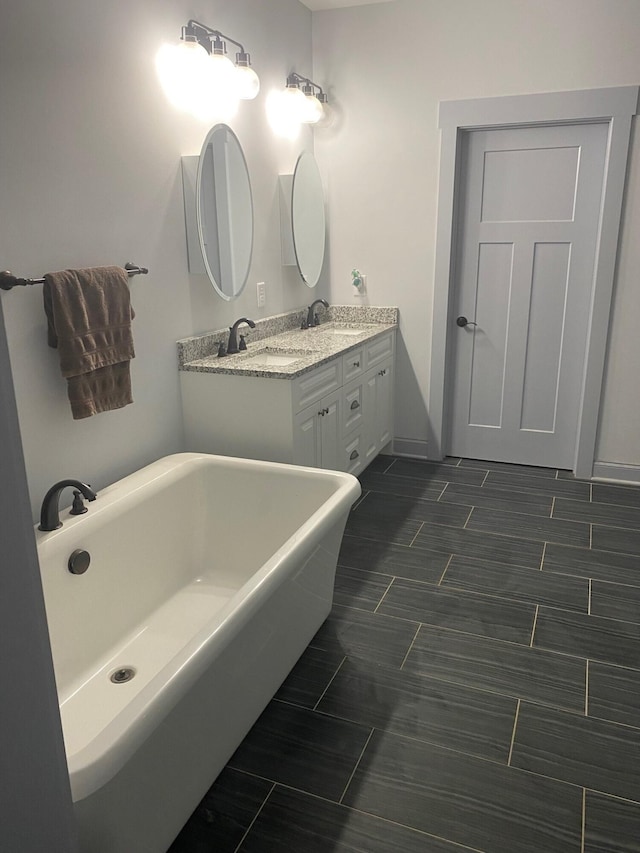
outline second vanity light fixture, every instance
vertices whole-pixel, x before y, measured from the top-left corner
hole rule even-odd
[[[260,86],[259,78],[251,67],[250,56],[241,44],[230,37],[191,18],[182,29],[180,44],[174,45],[163,45],[157,53],[156,66],[162,86],[168,98],[175,107],[187,112],[204,121],[231,119],[237,110],[239,99],[250,100],[257,96]],[[226,41],[233,43],[238,49],[235,66],[227,56]]]
[[[293,71],[288,77],[284,95],[290,104],[292,112],[300,123],[315,124],[322,126],[326,126],[331,122],[332,116],[327,97],[321,87],[310,79]]]
[[[327,96],[320,86],[310,79],[294,72],[287,76],[286,89],[272,92],[267,101],[267,113],[272,128],[276,134],[293,140],[297,138],[301,125],[306,124],[318,127],[329,127],[333,120],[333,113],[329,105]]]

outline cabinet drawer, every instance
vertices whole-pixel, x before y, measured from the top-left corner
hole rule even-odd
[[[364,468],[364,458],[361,446],[362,442],[360,433],[356,433],[343,442],[343,450],[341,470],[356,475]]]
[[[365,370],[375,366],[386,359],[394,353],[394,332],[390,332],[379,337],[367,344],[365,350]]]
[[[326,364],[294,380],[292,391],[293,397],[292,401],[294,414],[342,386],[342,360],[338,357]]]
[[[343,387],[342,428],[342,435],[345,436],[354,430],[360,428],[364,418],[364,379],[357,379]]]
[[[343,382],[346,383],[360,375],[364,370],[364,347],[360,347],[351,351],[342,357],[343,367]]]

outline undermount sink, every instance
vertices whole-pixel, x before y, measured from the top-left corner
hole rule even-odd
[[[303,352],[288,352],[290,353],[275,352],[271,350],[265,349],[253,355],[243,358],[242,363],[243,366],[251,365],[256,366],[274,367],[281,366],[288,366],[296,362],[305,357],[309,353]]]
[[[369,330],[370,327],[337,326],[336,326],[323,330],[325,333],[342,336],[352,336],[359,335]]]

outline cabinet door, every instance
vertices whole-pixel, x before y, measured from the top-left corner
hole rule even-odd
[[[393,435],[393,361],[390,359],[383,364],[380,369],[376,370],[375,397],[375,412],[374,416],[375,432],[375,438],[378,452],[392,439]]]
[[[320,441],[320,467],[335,470],[344,470],[342,462],[341,444],[342,426],[341,411],[342,391],[340,390],[320,400],[321,412],[319,419]]]
[[[368,371],[364,378],[363,393],[363,406],[364,414],[363,427],[361,433],[361,437],[362,441],[361,446],[364,459],[364,466],[368,465],[376,455],[378,450],[377,439],[377,431],[375,414],[376,410],[376,404],[377,378],[378,369]]]
[[[319,442],[320,430],[320,403],[309,407],[294,417],[293,442],[294,446],[293,461],[299,465],[314,467],[321,467]]]

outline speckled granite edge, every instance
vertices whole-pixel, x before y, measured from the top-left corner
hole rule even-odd
[[[351,305],[331,305],[327,312],[327,321],[346,323],[363,323],[398,324],[398,309],[394,307]],[[220,340],[226,342],[228,338],[228,326],[202,335],[190,337],[177,341],[178,364],[181,369],[188,363],[204,359],[216,354]],[[252,343],[290,331],[299,329],[307,314],[307,307],[257,320],[255,330],[242,326],[243,334],[247,333],[247,340]],[[323,320],[323,314],[319,313]]]

